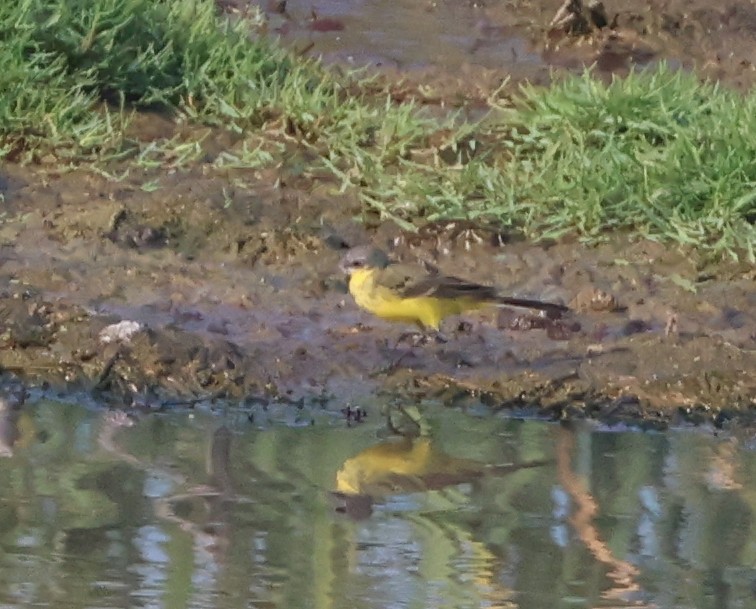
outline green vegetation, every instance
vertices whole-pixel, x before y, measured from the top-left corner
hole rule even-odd
[[[159,165],[170,155],[173,166],[194,162],[203,152],[199,141],[140,142],[125,136],[131,111],[147,109],[173,113],[177,120],[227,129],[243,136],[240,148],[218,156],[217,167],[257,166],[277,161],[286,145],[307,148],[315,164],[322,163],[341,179],[344,188],[355,188],[367,206],[409,227],[428,220],[471,218],[521,230],[532,237],[553,237],[572,232],[588,240],[600,239],[607,229],[632,229],[646,236],[756,259],[756,93],[740,96],[663,67],[604,84],[589,73],[568,78],[546,90],[525,87],[513,102],[496,108],[480,123],[433,117],[412,104],[395,104],[380,86],[366,78],[325,70],[315,63],[294,58],[263,38],[251,36],[251,21],[221,17],[212,0],[22,0],[0,8],[0,158],[32,162],[50,154],[60,161],[88,161],[101,168],[104,161],[123,156],[143,167]],[[430,144],[432,134],[445,133],[446,146]]]
[[[170,108],[209,122],[222,122],[231,116],[239,122],[253,120],[291,69],[291,63],[283,52],[261,42],[250,40],[248,24],[220,21],[212,1],[104,0],[21,0],[19,4],[4,3],[0,11],[0,35],[3,71],[0,75],[0,153],[17,155],[43,150],[69,148],[75,156],[117,151],[123,144],[124,112],[111,116],[103,102],[123,108],[126,103],[135,108]]]
[[[569,78],[544,90],[525,86],[512,106],[491,114],[464,144],[475,153],[471,161],[452,168],[441,163],[432,164],[403,161],[400,174],[377,174],[367,187],[370,202],[385,214],[403,219],[482,218],[521,229],[533,237],[554,237],[575,231],[590,241],[599,238],[607,228],[631,228],[652,239],[664,239],[724,252],[743,247],[752,261],[756,244],[756,92],[744,97],[710,84],[700,84],[693,75],[668,70],[663,64],[653,71],[633,74],[605,85],[589,72]]]

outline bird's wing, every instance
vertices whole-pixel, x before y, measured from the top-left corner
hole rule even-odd
[[[487,302],[546,311],[550,317],[557,318],[570,309],[564,305],[523,298],[500,295],[496,288],[433,272],[414,265],[397,263],[380,270],[380,276],[377,281],[378,284],[391,290],[402,298],[433,297],[444,299],[467,299],[478,302]]]
[[[430,275],[425,273],[411,284],[407,285],[402,292],[402,297],[410,297],[429,296],[446,299],[469,298],[482,301],[494,299],[497,295],[494,288],[471,282],[452,276],[438,274]]]
[[[376,278],[376,283],[382,287],[387,288],[402,297],[407,297],[406,291],[414,291],[414,287],[429,277],[428,273],[421,268],[413,265],[395,263],[377,271]],[[410,294],[410,296],[416,296],[421,294]]]

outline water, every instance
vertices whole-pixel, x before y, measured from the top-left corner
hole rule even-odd
[[[571,608],[593,607],[756,608],[756,451],[752,438],[717,437],[701,430],[663,433],[613,432],[581,425],[573,429],[541,422],[520,422],[432,407],[424,411],[432,439],[393,440],[373,407],[365,423],[348,427],[340,415],[296,413],[293,407],[257,415],[252,424],[245,415],[198,412],[147,415],[124,427],[125,419],[75,406],[42,401],[22,410],[6,439],[0,466],[0,607],[175,608],[297,607],[361,609],[470,607]],[[543,465],[511,471],[504,464],[544,461]]]

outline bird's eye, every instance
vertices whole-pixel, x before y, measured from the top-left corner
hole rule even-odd
[[[356,261],[352,261],[351,266],[354,268],[360,268],[364,266],[364,262],[359,260],[354,260]]]

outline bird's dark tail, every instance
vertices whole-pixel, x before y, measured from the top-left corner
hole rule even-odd
[[[502,305],[526,308],[543,311],[547,313],[548,317],[554,319],[560,318],[562,315],[570,310],[567,306],[560,304],[528,299],[506,296],[496,296],[493,302],[498,305]]]

